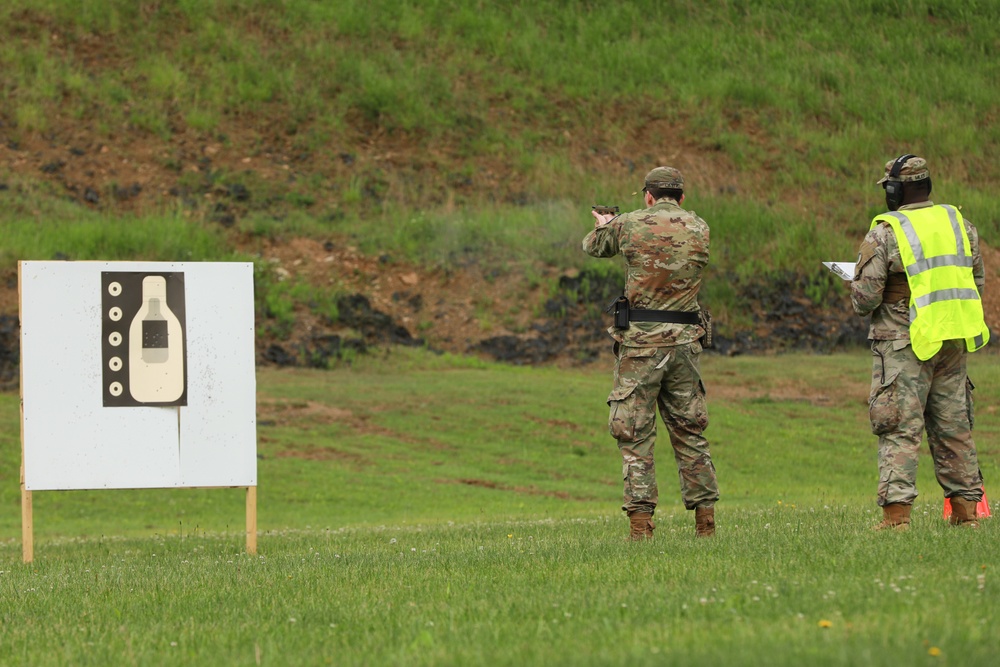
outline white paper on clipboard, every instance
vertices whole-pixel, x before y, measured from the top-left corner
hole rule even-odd
[[[823,261],[823,265],[827,267],[830,271],[839,276],[845,280],[849,281],[853,280],[856,263],[852,262],[829,262]]]

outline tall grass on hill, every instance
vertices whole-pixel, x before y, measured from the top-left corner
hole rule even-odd
[[[35,260],[168,261],[198,261],[235,259],[234,253],[226,247],[225,240],[205,226],[174,217],[113,218],[109,219],[96,216],[74,217],[83,212],[77,211],[73,217],[48,219],[43,222],[31,219],[19,218],[4,221],[3,243],[0,247],[0,263],[10,266],[21,260]]]
[[[624,274],[624,265],[618,260],[595,260],[582,252],[582,239],[594,226],[588,207],[574,206],[571,201],[559,200],[532,207],[490,207],[452,212],[416,211],[391,217],[378,224],[366,224],[356,219],[344,219],[324,228],[352,237],[366,253],[378,254],[390,250],[414,262],[437,268],[476,265],[488,272],[524,271],[538,261],[549,266],[587,268],[620,282]],[[706,298],[735,306],[735,287],[765,280],[774,275],[800,272],[812,277],[817,299],[833,290],[840,279],[833,279],[822,267],[820,262],[833,260],[848,261],[855,255],[857,244],[867,229],[864,220],[858,224],[854,239],[837,231],[830,221],[784,207],[766,207],[734,197],[703,197],[695,193],[684,204],[707,220],[711,229],[712,255]],[[641,205],[621,192],[598,200],[620,204],[624,212]],[[259,233],[277,232],[285,223],[260,221],[256,227]],[[724,289],[718,282],[730,283]]]
[[[21,130],[41,130],[52,113],[100,123],[111,133],[126,122],[168,136],[177,117],[195,119],[201,129],[225,125],[228,118],[280,118],[286,129],[304,139],[353,134],[373,126],[429,138],[449,137],[498,149],[530,127],[538,129],[548,150],[558,149],[563,130],[575,130],[604,105],[621,105],[624,119],[687,118],[697,139],[709,147],[728,131],[759,128],[774,150],[754,158],[745,167],[780,169],[800,184],[812,183],[818,166],[823,180],[844,178],[872,159],[907,148],[933,156],[945,175],[964,163],[982,168],[973,187],[984,187],[998,176],[988,157],[1000,141],[993,91],[1000,71],[997,42],[1000,6],[985,0],[903,0],[873,4],[864,0],[830,0],[793,4],[777,1],[672,4],[666,15],[661,5],[642,0],[608,3],[518,2],[485,6],[466,0],[393,0],[273,3],[265,0],[164,3],[137,3],[129,1],[10,0],[0,11],[0,31],[12,36],[0,50],[0,87],[12,120],[22,117]],[[115,44],[109,55],[128,66],[107,69],[82,57],[96,38]],[[817,148],[822,152],[822,164],[803,163]]]
[[[422,155],[409,167],[359,163],[334,175],[305,174],[286,193],[254,183],[267,202],[284,201],[293,211],[250,210],[240,226],[256,233],[350,234],[364,247],[437,267],[474,257],[484,267],[585,266],[588,260],[577,251],[590,203],[617,203],[627,210],[644,168],[666,158],[713,163],[712,169],[689,171],[688,203],[713,225],[713,271],[727,280],[761,280],[790,271],[809,276],[814,299],[838,288],[818,262],[852,257],[871,216],[883,207],[876,181],[884,161],[905,151],[927,155],[935,178],[935,199],[963,205],[987,245],[1000,237],[1000,201],[991,194],[999,177],[995,82],[1000,79],[1000,4],[983,0],[865,0],[678,2],[668,7],[642,0],[609,3],[521,2],[485,4],[468,0],[289,1],[133,2],[129,0],[11,0],[0,7],[0,130],[8,141],[69,126],[106,138],[147,133],[168,141],[179,128],[223,144],[252,134],[256,151],[266,152],[271,137],[303,153],[324,155],[330,164],[377,136],[416,146]],[[175,246],[172,232],[193,227],[179,222],[163,231],[164,245],[141,252],[171,260],[226,251]],[[45,230],[46,220],[37,226],[46,246],[59,246],[70,236]],[[735,313],[738,289],[730,286],[713,294]],[[87,254],[108,238],[73,238]],[[493,163],[502,165],[503,185],[494,186]]]

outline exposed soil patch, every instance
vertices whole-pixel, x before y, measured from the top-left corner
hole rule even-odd
[[[356,466],[365,466],[372,465],[371,461],[360,455],[340,450],[330,447],[307,446],[300,448],[289,448],[276,453],[274,458],[294,458],[313,461],[340,461],[349,463]]]
[[[404,262],[387,262],[360,254],[353,246],[298,239],[290,243],[267,245],[261,252],[291,276],[300,276],[356,294],[348,302],[371,314],[358,347],[389,342],[420,345],[460,354],[476,354],[512,364],[576,366],[610,358],[611,341],[606,332],[611,320],[602,310],[621,290],[621,285],[590,272],[569,271],[554,277],[556,286],[554,294],[537,287],[528,289],[518,275],[485,276],[475,268],[458,268],[447,271],[425,271]],[[736,330],[726,323],[716,324],[714,352],[728,355],[790,351],[826,352],[866,344],[868,322],[853,314],[846,285],[831,292],[818,304],[808,296],[809,282],[805,277],[788,274],[769,281],[743,287],[739,295],[753,323],[751,328]],[[315,355],[316,342],[347,335],[348,323],[358,324],[350,307],[345,321],[324,323],[304,312],[292,340],[277,345],[288,352],[283,363],[307,365],[301,361]],[[988,324],[1000,325],[1000,290],[987,291],[983,300]],[[983,252],[987,266],[1000,266],[1000,253],[984,245]],[[263,360],[281,364],[281,359],[264,355]]]
[[[578,424],[564,420],[543,419],[526,414],[522,416],[529,421],[551,427],[555,427],[561,429],[569,431],[580,431],[584,429]]]
[[[312,401],[296,402],[270,401],[258,401],[256,412],[259,424],[267,426],[285,426],[300,423],[304,421],[315,423],[351,423],[364,421],[365,417],[360,417],[351,411]]]
[[[751,387],[740,384],[737,377],[733,382],[715,382],[707,387],[710,400],[717,398],[728,401],[748,401],[763,399],[778,402],[802,402],[821,407],[845,406],[866,403],[869,391],[869,383],[865,372],[858,372],[859,381],[851,382],[839,378],[834,386],[818,387],[803,381],[788,380],[778,381],[766,387]]]
[[[544,496],[557,498],[563,500],[571,500],[587,502],[600,499],[593,496],[578,496],[562,491],[552,491],[539,489],[536,487],[530,487],[510,486],[487,480],[467,478],[469,479],[439,479],[435,480],[436,483],[445,484],[461,484],[503,491],[508,491],[530,495]]]
[[[554,294],[539,287],[527,287],[518,274],[485,276],[474,268],[428,271],[401,261],[387,261],[361,254],[355,247],[342,243],[299,238],[285,242],[256,241],[258,252],[289,280],[302,279],[345,295],[338,300],[339,316],[334,322],[303,304],[296,310],[294,328],[284,337],[265,335],[267,319],[258,312],[257,360],[262,364],[326,367],[349,354],[361,354],[390,345],[426,346],[433,350],[479,355],[511,364],[575,366],[610,360],[611,341],[606,332],[611,320],[602,309],[622,288],[616,282],[583,272],[568,272],[557,277]],[[745,286],[739,294],[752,322],[752,328],[737,330],[717,321],[714,353],[729,355],[789,351],[828,351],[865,344],[868,323],[852,314],[846,288],[829,294],[819,305],[807,296],[808,280],[791,274],[765,284]],[[0,383],[9,388],[16,386],[19,351],[15,280],[14,289],[2,290],[15,305],[12,313],[0,314]],[[284,422],[294,416],[351,423],[352,428],[373,428],[361,418],[347,414],[321,414],[287,406],[273,418]],[[984,300],[987,321],[995,331],[1000,323],[1000,290],[988,288]],[[1000,253],[984,245],[983,252],[987,266],[1000,266]]]
[[[418,437],[386,428],[372,421],[370,414],[362,414],[312,401],[295,402],[260,400],[257,405],[257,422],[259,427],[295,427],[304,424],[341,424],[358,436],[371,436],[382,437],[433,451],[450,451],[455,447],[430,437]],[[293,448],[288,451],[303,452],[302,448]],[[380,411],[376,405],[369,409],[374,412]],[[314,452],[310,455],[321,456],[323,452]]]

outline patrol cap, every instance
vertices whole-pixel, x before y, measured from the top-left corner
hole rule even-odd
[[[656,167],[646,175],[644,183],[644,189],[652,188],[665,189],[678,189],[683,190],[684,184],[683,177],[680,171],[676,168],[664,166]]]
[[[914,156],[907,159],[902,165],[898,172],[898,177],[892,179],[902,182],[911,182],[923,180],[930,177],[925,158]],[[886,163],[884,176],[876,184],[882,184],[889,180],[891,171],[897,159],[893,159]]]

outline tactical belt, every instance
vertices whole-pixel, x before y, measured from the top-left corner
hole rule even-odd
[[[885,282],[882,298],[883,302],[888,303],[893,303],[899,300],[904,299],[909,300],[911,293],[906,274],[902,273],[893,273],[888,276]]]
[[[641,322],[656,322],[682,324],[700,325],[701,323],[699,312],[640,309],[633,308],[629,310],[629,320]]]

